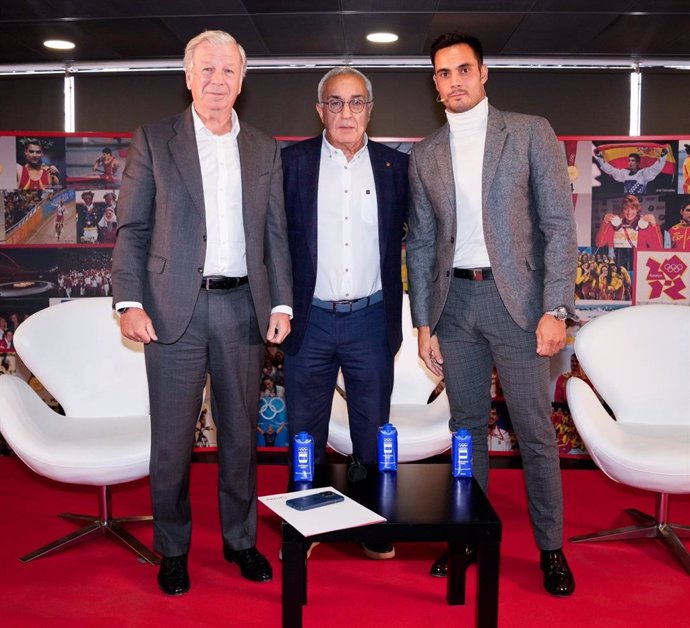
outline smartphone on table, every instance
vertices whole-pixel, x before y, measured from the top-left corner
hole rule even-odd
[[[296,498],[287,499],[285,503],[290,507],[300,511],[309,510],[315,508],[344,501],[344,496],[329,490],[320,492]]]

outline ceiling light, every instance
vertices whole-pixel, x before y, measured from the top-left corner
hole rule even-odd
[[[367,40],[374,43],[390,43],[394,42],[398,40],[398,36],[394,33],[382,32],[374,32],[376,33],[371,33],[366,36]]]
[[[43,42],[44,46],[48,48],[62,50],[70,50],[75,48],[75,44],[72,42],[64,40],[47,40]]]

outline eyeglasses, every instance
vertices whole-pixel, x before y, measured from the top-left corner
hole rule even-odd
[[[347,103],[352,114],[358,114],[365,110],[366,105],[371,103],[371,100],[367,101],[361,98],[354,98],[348,101],[337,98],[332,98],[326,101],[320,101],[320,104],[325,105],[331,113],[337,114],[341,112]]]

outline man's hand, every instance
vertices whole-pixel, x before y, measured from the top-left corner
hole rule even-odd
[[[122,335],[131,340],[147,344],[158,339],[150,317],[146,313],[142,308],[130,308],[120,315],[120,327]]]
[[[422,326],[418,328],[418,353],[420,357],[431,372],[438,376],[443,376],[443,370],[442,366],[444,361],[440,350],[438,339],[436,335],[431,336],[429,326]]]
[[[550,357],[556,354],[565,346],[566,336],[566,326],[565,321],[561,321],[552,315],[548,314],[544,314],[539,321],[536,331],[537,347],[537,354],[541,356]]]
[[[266,336],[269,343],[280,344],[290,332],[291,328],[290,319],[289,315],[284,313],[273,313],[270,317],[269,324]]]

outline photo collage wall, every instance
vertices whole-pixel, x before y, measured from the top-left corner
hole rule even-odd
[[[577,329],[604,312],[629,305],[658,302],[690,306],[690,137],[666,137],[652,138],[561,138],[571,180],[579,253],[575,291],[577,312],[580,322],[568,328],[568,346],[551,360],[554,418],[561,454],[585,453],[568,413],[565,384],[573,374],[584,378],[572,348]],[[59,412],[59,406],[18,360],[11,341],[16,327],[32,313],[67,299],[111,295],[110,266],[117,225],[117,205],[120,183],[128,152],[129,135],[85,134],[0,133],[0,364],[0,372],[22,375]],[[261,391],[257,445],[261,447],[285,447],[288,439],[282,352],[279,347],[267,347],[260,383]],[[496,373],[492,386],[493,410],[487,419],[489,447],[492,452],[517,452],[517,445]],[[205,448],[217,445],[208,388],[197,425],[195,447]],[[408,153],[414,142],[386,141],[391,146]],[[406,278],[403,243],[403,279]]]

